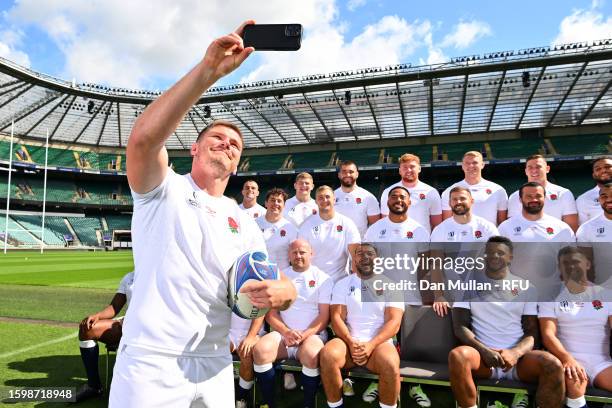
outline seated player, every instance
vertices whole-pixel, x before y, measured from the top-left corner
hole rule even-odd
[[[289,249],[291,265],[282,272],[292,281],[298,293],[295,303],[286,310],[279,312],[272,310],[267,315],[267,320],[274,331],[264,336],[257,344],[254,349],[255,370],[265,403],[271,408],[277,406],[274,395],[275,371],[273,364],[276,360],[289,358],[299,360],[302,365],[302,382],[304,394],[304,407],[315,408],[316,394],[320,379],[319,368],[319,353],[327,339],[326,327],[329,321],[329,306],[333,282],[327,275],[311,263],[312,253],[311,245],[305,240],[299,239],[292,242]]]
[[[247,403],[250,399],[250,391],[253,387],[254,382],[253,361],[253,349],[259,340],[259,336],[262,332],[264,317],[251,320],[242,318],[232,312],[229,336],[230,338],[230,352],[238,355],[240,359],[239,380],[236,395],[236,408],[247,408]]]
[[[401,293],[393,293],[377,285],[385,282],[385,276],[374,275],[374,261],[378,256],[377,249],[370,244],[361,244],[356,248],[354,267],[356,272],[337,282],[333,290],[331,312],[331,325],[337,337],[329,341],[322,350],[320,356],[321,375],[329,407],[343,407],[342,390],[343,383],[341,370],[362,366],[379,375],[379,403],[382,408],[396,407],[400,389],[399,356],[392,340],[399,330],[403,314],[404,305]]]
[[[521,278],[514,276],[510,271],[513,249],[512,242],[504,237],[491,237],[486,244],[486,262],[484,274],[480,279],[493,285],[491,290],[478,292],[478,298],[473,297],[467,302],[455,302],[452,311],[453,328],[456,336],[463,345],[457,347],[449,353],[449,365],[451,388],[459,406],[463,408],[476,408],[477,392],[473,378],[510,379],[538,383],[536,398],[538,407],[560,408],[563,403],[564,387],[562,367],[557,359],[548,352],[533,350],[538,336],[537,303],[530,300],[536,297],[530,290],[518,289],[519,285],[512,289],[504,289],[504,280],[511,282],[524,283]],[[512,403],[513,408],[526,408],[528,404],[527,396],[523,394],[516,394]]]
[[[564,370],[567,400],[566,406],[572,408],[587,407],[584,395],[588,384],[612,392],[612,360],[610,356],[610,332],[612,325],[612,305],[609,301],[610,293],[601,287],[591,284],[586,277],[590,266],[588,259],[578,248],[567,246],[560,250],[558,256],[559,267],[564,285],[555,302],[539,303],[539,319],[543,343],[546,348],[560,360]]]
[[[99,341],[105,344],[109,347],[117,347],[121,339],[122,331],[123,317],[115,320],[115,316],[121,311],[124,306],[128,305],[130,300],[134,281],[134,272],[132,271],[125,275],[122,279],[116,293],[108,306],[102,310],[83,319],[79,326],[79,338],[80,352],[87,376],[87,383],[82,386],[76,394],[76,401],[79,402],[89,398],[102,395],[103,391],[98,369],[99,349],[97,342]]]

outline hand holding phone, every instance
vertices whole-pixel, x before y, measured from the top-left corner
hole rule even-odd
[[[299,50],[301,46],[302,28],[301,24],[254,24],[245,26],[242,34],[244,47],[252,47],[257,51],[294,51]]]

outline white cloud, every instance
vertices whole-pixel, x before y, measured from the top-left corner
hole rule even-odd
[[[28,55],[24,52],[18,49],[23,35],[20,31],[7,29],[0,32],[0,57],[7,59],[25,67],[30,67],[30,60]]]
[[[463,49],[468,47],[481,38],[492,34],[491,27],[486,22],[476,21],[464,22],[462,21],[454,27],[452,31],[445,36],[440,46],[445,47],[451,46],[457,49]]]
[[[349,0],[347,4],[347,9],[350,11],[354,11],[358,8],[364,6],[367,2],[367,0]]]
[[[589,10],[578,9],[573,11],[572,14],[566,17],[561,21],[558,34],[551,44],[559,44],[606,39],[612,38],[612,15],[605,16],[597,10],[603,2],[593,1],[591,9]]]

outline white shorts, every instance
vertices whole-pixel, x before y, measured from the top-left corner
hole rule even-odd
[[[588,376],[590,385],[592,386],[594,380],[597,376],[599,374],[607,368],[612,366],[612,358],[609,356],[605,356],[586,353],[572,353],[572,355],[584,368]]]
[[[507,380],[511,380],[520,381],[520,379],[517,374],[516,365],[509,370],[505,372],[504,373],[503,368],[499,367],[497,367],[491,368],[491,375],[490,379]]]
[[[286,346],[282,340],[282,337],[280,333],[276,331],[269,333],[274,336],[278,344],[282,344],[285,348],[288,356],[287,358],[297,360],[297,353],[299,349],[299,346]],[[318,334],[318,336],[322,341],[324,345],[327,340],[327,333],[325,330]]]
[[[229,353],[225,356],[199,357],[176,356],[131,346],[121,346],[121,351],[117,356],[109,397],[109,407],[135,407],[179,407],[233,408],[235,403],[232,359]]]

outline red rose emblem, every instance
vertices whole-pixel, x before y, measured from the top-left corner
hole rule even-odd
[[[490,189],[486,189],[486,194],[490,195],[491,193],[492,195],[492,190]]]
[[[555,194],[551,194],[550,197],[551,200],[557,200],[558,198],[559,197]]]
[[[476,238],[481,238],[482,236],[482,232],[478,230],[476,232],[475,230],[475,234],[474,232]]]
[[[518,289],[515,288],[511,290],[512,295],[514,296],[518,296],[519,293]]]
[[[281,237],[285,237],[286,235],[286,231],[283,229],[280,230],[280,235]]]
[[[308,284],[310,288],[313,288],[314,287],[316,282],[314,281],[316,280],[310,280]]]
[[[603,308],[602,302],[599,300],[594,300],[593,302],[592,300],[592,304],[595,309],[598,310],[602,308]]]
[[[254,218],[258,218],[259,217],[259,213],[254,213]]]
[[[232,217],[228,217],[228,226],[231,232],[237,234],[239,231],[239,225]]]
[[[547,227],[546,230],[547,234],[552,235],[554,232],[553,228],[551,227]]]
[[[419,199],[422,200],[424,200],[426,198],[425,194],[421,193],[419,195]]]
[[[356,203],[359,204],[361,204],[362,200],[360,197],[357,197],[356,199]]]
[[[413,237],[413,233],[412,231],[408,231],[406,235],[406,236],[408,239],[412,239]]]
[[[343,230],[343,229],[342,225],[337,225],[336,229],[338,233],[339,232],[342,232]]]
[[[317,210],[316,209],[312,209],[312,214],[315,215],[317,214]]]

